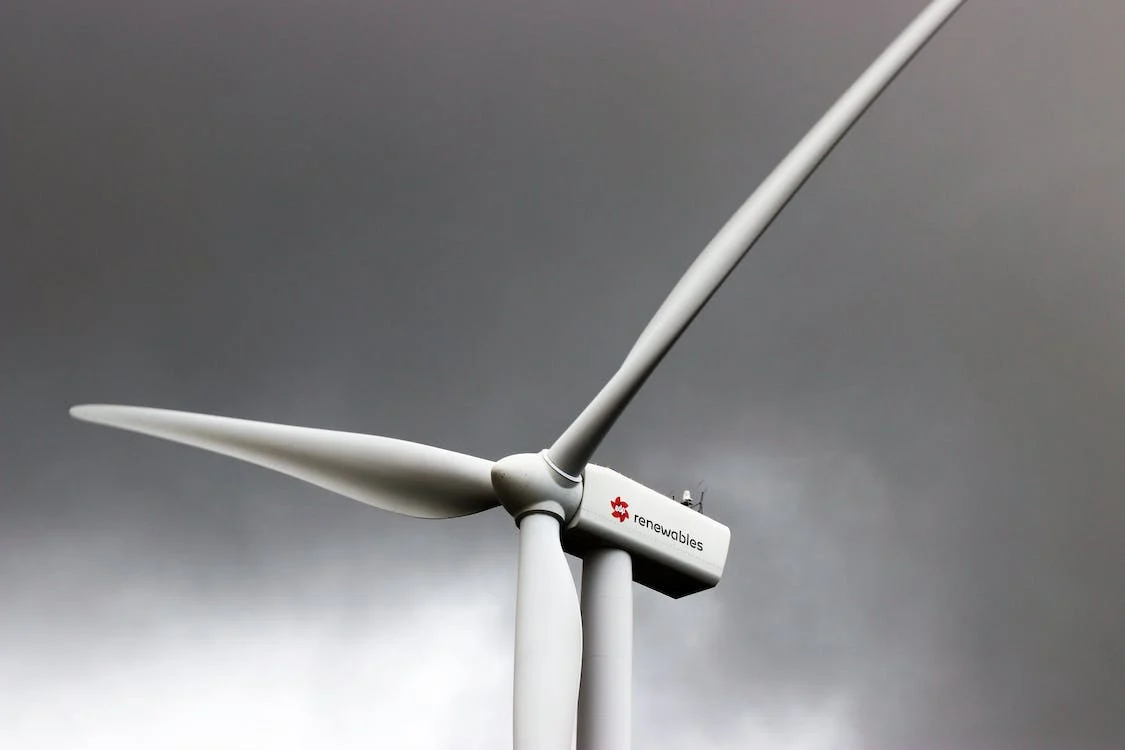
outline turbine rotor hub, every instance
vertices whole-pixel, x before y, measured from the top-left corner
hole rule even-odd
[[[539,512],[548,513],[558,518],[561,523],[566,523],[576,514],[582,500],[582,483],[564,475],[550,464],[543,451],[539,454],[515,454],[496,461],[491,468],[491,480],[495,491],[502,505],[512,516],[518,525],[521,518],[530,513]]]

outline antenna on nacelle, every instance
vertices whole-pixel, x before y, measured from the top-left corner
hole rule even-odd
[[[706,492],[706,488],[701,481],[697,486],[699,493],[699,501],[693,501],[691,490],[684,490],[680,502],[681,505],[695,510],[701,513],[703,512],[703,498]]]

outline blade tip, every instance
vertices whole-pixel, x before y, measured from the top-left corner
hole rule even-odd
[[[91,404],[84,404],[82,405],[76,405],[69,408],[69,413],[71,417],[83,421],[87,420],[96,406]]]
[[[82,421],[93,422],[99,422],[103,421],[110,411],[116,407],[104,404],[83,404],[70,407],[69,413],[72,418]]]

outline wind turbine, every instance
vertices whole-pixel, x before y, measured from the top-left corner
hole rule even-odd
[[[625,750],[631,745],[632,583],[636,582],[676,598],[716,586],[723,573],[731,534],[726,527],[610,469],[589,463],[600,443],[670,348],[774,218],[862,113],[965,0],[933,0],[838,100],[756,190],[700,254],[657,311],[609,382],[548,449],[491,461],[430,446],[389,438],[131,406],[87,405],[71,408],[73,417],[191,445],[273,469],[385,510],[422,518],[452,518],[503,506],[519,528],[514,675],[513,739],[516,750],[569,750],[577,721],[579,750]],[[584,559],[581,605],[563,551]]]

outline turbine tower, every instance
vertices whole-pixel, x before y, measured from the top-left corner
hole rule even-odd
[[[631,744],[631,691],[634,581],[676,599],[715,586],[722,576],[731,537],[728,528],[661,494],[590,460],[614,423],[685,329],[811,173],[894,77],[962,4],[964,0],[933,0],[838,100],[753,193],[691,265],[654,315],[612,378],[548,449],[493,461],[398,439],[140,407],[87,404],[70,409],[74,417],[199,447],[279,471],[385,510],[419,518],[452,518],[503,506],[519,528],[514,675],[513,736],[515,750],[570,750],[576,726],[578,750],[627,750]],[[581,604],[564,553],[583,558]]]

